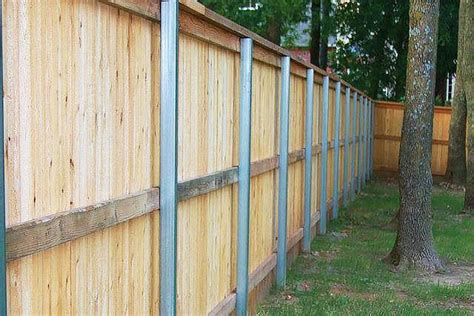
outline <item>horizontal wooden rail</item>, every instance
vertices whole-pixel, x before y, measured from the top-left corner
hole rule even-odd
[[[150,213],[159,209],[159,187],[132,194],[128,196],[115,199],[50,215],[13,225],[7,228],[6,244],[7,252],[7,260],[10,261],[40,252],[98,231]],[[179,201],[184,201],[222,188],[237,182],[238,176],[238,167],[233,167],[225,170],[188,180],[178,184]],[[253,177],[279,168],[279,156],[269,158],[254,162],[251,167],[251,173]],[[289,165],[304,160],[304,148],[289,153]],[[313,155],[319,154],[321,148],[321,144],[314,146]],[[334,149],[334,142],[330,141],[328,146]]]
[[[98,1],[123,10],[128,12],[150,20],[154,22],[160,22],[160,8],[161,4],[160,0],[100,0]]]
[[[375,135],[375,139],[385,140],[401,142],[401,136],[387,135]],[[447,146],[449,143],[449,141],[447,140],[432,139],[432,144],[437,145],[443,145]]]
[[[404,110],[404,104],[399,102],[389,101],[376,101],[376,107],[378,108],[395,109],[400,110]],[[442,113],[451,114],[452,110],[452,108],[448,106],[435,106],[434,109],[435,113]]]
[[[105,228],[110,227],[151,212],[159,208],[159,189],[155,188],[125,197],[104,202],[82,208],[78,208],[25,222],[7,228],[6,243],[7,261],[13,260],[36,253],[84,236]]]

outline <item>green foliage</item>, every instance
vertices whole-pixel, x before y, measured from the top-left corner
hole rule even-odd
[[[375,98],[402,101],[405,91],[408,42],[408,19],[409,1],[403,0],[351,0],[341,3],[328,5],[331,14],[321,27],[321,35],[337,34],[342,39],[338,41],[336,51],[329,54],[329,63],[342,78]],[[248,6],[249,0],[200,0],[204,5],[276,43],[291,47],[296,38],[295,28],[298,23],[312,20],[307,8],[312,0],[252,0],[252,4],[261,3],[259,10],[241,10],[240,8]],[[438,38],[437,69],[441,83],[447,73],[454,73],[456,66],[459,0],[442,0],[440,4],[439,33]],[[320,23],[317,10],[313,23]],[[284,38],[285,42],[280,44],[280,37]]]
[[[392,248],[396,233],[384,227],[393,218],[399,206],[399,197],[398,188],[395,184],[372,183],[347,209],[343,209],[338,220],[329,222],[327,235],[316,237],[312,244],[311,254],[301,255],[291,267],[287,277],[288,283],[287,287],[281,291],[274,290],[272,295],[259,308],[258,315],[430,315],[434,314],[459,315],[470,315],[472,311],[470,303],[474,295],[474,282],[463,279],[465,283],[458,285],[450,285],[422,280],[414,271],[395,272],[382,260]],[[462,193],[452,193],[435,186],[432,200],[435,244],[440,256],[453,265],[469,265],[474,259],[472,248],[474,241],[474,217],[459,214],[463,207]],[[347,238],[334,238],[342,232],[346,232]]]
[[[351,1],[337,5],[335,17],[337,32],[349,41],[339,41],[337,52],[333,61],[337,72],[345,79],[375,98],[400,100],[405,93],[408,41],[408,20],[409,1],[391,0],[385,1],[365,0]],[[437,71],[444,77],[448,73],[455,73],[455,60],[457,52],[457,29],[459,0],[441,0],[440,11],[438,45]]]
[[[258,1],[261,6],[258,10],[241,10],[242,7],[248,6],[249,0],[199,0],[212,10],[251,30],[264,37],[271,39],[269,34],[271,27],[278,27],[277,32],[283,36],[294,37],[294,31],[297,23],[308,20],[307,11],[308,0],[266,0],[252,1],[253,4]]]

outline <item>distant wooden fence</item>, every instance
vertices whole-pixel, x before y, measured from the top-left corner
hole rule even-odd
[[[387,171],[394,172],[398,171],[398,161],[401,131],[403,121],[404,105],[396,102],[392,102],[376,101],[375,112],[375,130],[374,161],[374,169],[377,171]],[[444,176],[446,171],[447,163],[449,132],[449,127],[451,115],[451,107],[435,107],[434,118],[432,150],[432,171],[433,175]]]
[[[160,81],[160,3],[155,0],[96,0],[27,2],[3,0],[3,65],[5,124],[5,175],[7,210],[6,257],[1,261],[8,261],[6,279],[8,314],[154,314],[159,311],[160,211],[160,133],[172,133],[160,129],[160,85],[168,83]],[[281,57],[291,53],[191,1],[181,1],[179,44],[179,90],[177,281],[177,314],[225,314],[235,309],[239,156],[239,107],[240,39],[246,37],[254,39],[251,150],[249,284],[251,308],[272,282],[276,261],[278,215]],[[311,65],[292,58],[290,75],[287,240],[289,254],[299,252],[305,223],[315,232],[322,205],[332,208],[336,192],[336,206],[370,176],[371,127],[370,99],[347,83]],[[304,221],[306,69],[314,69],[314,122],[312,126],[311,223]],[[328,95],[327,167],[323,161],[323,93]],[[323,77],[330,78],[327,92],[322,87]],[[336,117],[336,99],[340,100],[340,116]],[[322,190],[326,190],[326,201],[320,200]],[[321,183],[322,175],[327,175],[327,184]],[[341,84],[340,95],[336,95],[336,87]],[[339,126],[339,140],[334,139]],[[335,157],[335,146],[341,148]]]

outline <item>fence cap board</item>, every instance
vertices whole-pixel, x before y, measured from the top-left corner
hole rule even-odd
[[[395,109],[404,110],[405,106],[404,103],[400,102],[392,101],[384,101],[377,100],[375,103],[377,108],[382,108]],[[452,112],[452,107],[448,106],[434,106],[434,111],[437,113],[442,113],[451,114]]]

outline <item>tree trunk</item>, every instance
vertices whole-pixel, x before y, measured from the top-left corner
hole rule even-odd
[[[439,0],[410,0],[410,16],[408,61],[406,87],[406,105],[403,122],[400,148],[399,175],[400,204],[399,217],[399,222],[395,244],[387,259],[399,268],[411,267],[431,271],[436,271],[442,269],[442,264],[434,248],[432,229],[432,211],[431,206],[432,184],[431,161],[433,127],[435,70],[436,58],[439,7]]]
[[[328,65],[328,42],[329,32],[328,27],[329,11],[331,2],[327,0],[321,0],[321,37],[320,42],[321,40],[320,51],[320,67],[325,70]]]
[[[320,35],[321,37],[320,30],[320,0],[312,0],[312,5],[311,10],[312,14],[311,21],[311,42],[310,49],[311,63],[319,67],[320,65],[319,59],[320,51]]]
[[[277,45],[281,45],[281,21],[277,18],[272,18],[269,22],[267,28],[267,34],[266,38],[270,41]]]
[[[456,85],[452,105],[452,112],[449,133],[448,159],[446,175],[446,180],[457,185],[461,185],[465,183],[466,179],[466,119],[467,112],[466,105],[466,101],[463,84],[463,74],[464,38],[466,31],[464,27],[466,19],[465,10],[465,0],[460,1],[459,13],[458,46],[456,73]]]
[[[472,211],[474,208],[474,1],[470,0],[460,0],[464,4],[465,16],[464,28],[463,59],[462,63],[463,71],[463,88],[465,93],[467,112],[467,116],[468,144],[466,185],[465,202],[464,208]]]

